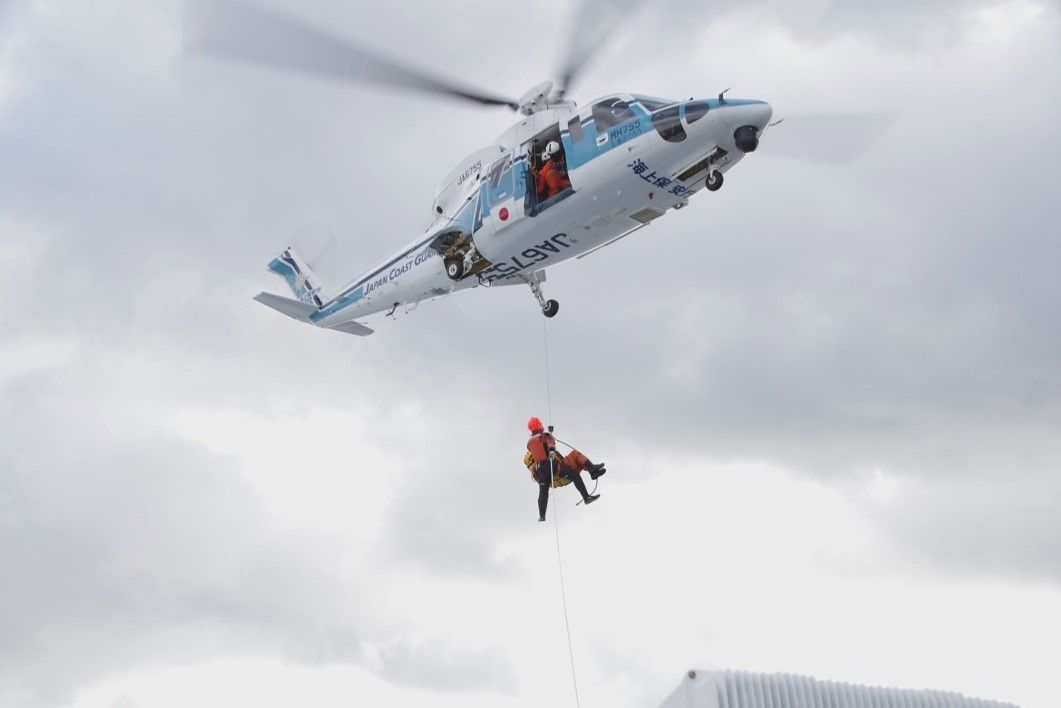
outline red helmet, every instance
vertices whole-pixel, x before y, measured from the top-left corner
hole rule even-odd
[[[531,433],[539,433],[543,431],[544,427],[542,423],[539,418],[535,417],[531,417],[528,422],[528,428]]]

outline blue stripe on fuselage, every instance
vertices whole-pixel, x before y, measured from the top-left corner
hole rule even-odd
[[[474,234],[482,227],[482,216],[480,203],[482,192],[482,182],[479,187],[459,210],[455,218],[442,229],[436,231],[379,267],[358,279],[353,285],[346,289],[319,311],[311,316],[311,320],[317,321],[334,313],[362,299],[365,294],[365,285],[400,261],[410,257],[419,250],[428,246],[440,233],[452,230],[456,225],[467,233]]]

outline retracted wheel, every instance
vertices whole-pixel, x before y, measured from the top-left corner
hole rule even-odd
[[[545,317],[550,318],[554,317],[558,312],[559,308],[559,304],[556,300],[550,299],[545,304],[542,309],[542,312]]]
[[[710,173],[705,182],[705,185],[708,190],[713,192],[718,190],[722,187],[724,179],[723,175],[720,171],[714,170],[710,172]]]
[[[458,258],[453,258],[446,261],[445,266],[447,275],[453,280],[459,280],[464,273],[465,270],[463,260]]]

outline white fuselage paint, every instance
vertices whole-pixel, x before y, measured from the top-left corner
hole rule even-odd
[[[664,140],[658,132],[652,129],[573,168],[569,159],[569,178],[575,193],[533,217],[524,214],[522,199],[508,198],[482,217],[482,227],[473,234],[477,251],[493,265],[481,274],[454,281],[447,276],[442,259],[428,244],[428,238],[451,225],[451,217],[480,186],[485,190],[489,163],[509,152],[520,156],[525,142],[553,124],[566,131],[573,109],[551,109],[529,116],[502,134],[493,146],[475,152],[446,178],[433,206],[443,210],[422,236],[349,283],[322,311],[315,324],[326,327],[380,313],[395,313],[410,309],[423,300],[479,286],[515,273],[527,275],[586,253],[641,225],[630,216],[649,208],[661,213],[687,202],[690,197],[704,188],[705,171],[682,194],[675,194],[648,181],[633,166],[643,164],[655,174],[673,180],[676,174],[720,147],[727,152],[725,160],[713,167],[724,174],[745,156],[734,144],[734,129],[744,125],[755,125],[760,132],[766,128],[772,112],[767,103],[720,104],[694,123],[682,123],[688,137],[677,144]],[[342,304],[343,296],[361,287],[363,295],[347,304]],[[507,219],[501,220],[501,209],[507,209]],[[580,112],[586,120],[588,108]]]

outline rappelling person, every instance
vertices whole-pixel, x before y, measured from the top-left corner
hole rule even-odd
[[[544,201],[555,196],[571,186],[571,182],[568,178],[564,153],[558,141],[549,141],[542,153],[543,165],[537,176],[536,187],[540,200]]]
[[[590,494],[580,476],[581,471],[588,471],[592,480],[596,480],[606,472],[605,465],[592,463],[584,454],[574,449],[565,456],[561,456],[555,448],[556,440],[551,433],[552,425],[547,433],[542,423],[537,417],[532,417],[528,422],[528,428],[531,434],[527,447],[528,452],[525,459],[531,469],[532,478],[539,484],[538,509],[540,522],[545,521],[550,486],[560,487],[572,482],[581,495],[585,504],[589,504],[598,499],[600,494]]]

